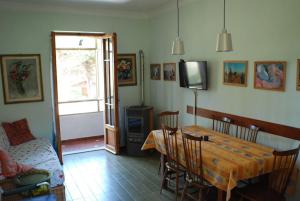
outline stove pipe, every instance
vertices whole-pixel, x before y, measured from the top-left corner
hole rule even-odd
[[[141,106],[144,106],[144,54],[143,50],[139,50],[140,66],[140,75],[141,91]]]

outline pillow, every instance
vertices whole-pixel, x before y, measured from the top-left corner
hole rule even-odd
[[[6,122],[2,123],[2,125],[5,131],[11,145],[13,146],[21,144],[29,141],[35,139],[35,138],[32,134],[28,126],[27,120],[26,119],[22,119],[12,123],[8,123]]]
[[[10,146],[10,144],[6,134],[3,128],[2,127],[1,125],[0,128],[0,148],[3,148],[4,150],[8,150]]]
[[[1,163],[2,175],[6,177],[13,177],[17,175],[18,174],[26,172],[32,169],[33,168],[27,165],[21,164],[20,164],[15,161],[9,156],[8,152],[0,148],[0,159]]]

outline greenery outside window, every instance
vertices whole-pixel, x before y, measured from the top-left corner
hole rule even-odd
[[[103,93],[100,89],[101,77],[100,68],[102,64],[99,62],[98,57],[101,58],[101,41],[96,39],[95,37],[69,36],[56,36],[56,52],[57,68],[58,90],[59,111],[60,115],[66,115],[83,113],[98,112],[103,111]]]

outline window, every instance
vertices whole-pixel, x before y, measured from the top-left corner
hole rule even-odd
[[[101,48],[101,40],[99,40],[95,37],[69,36],[56,36],[56,51],[57,69],[58,91],[59,110],[61,115],[96,112],[103,111],[103,93],[99,87],[101,82],[100,73],[101,62],[99,62],[98,57],[101,58],[102,53]]]

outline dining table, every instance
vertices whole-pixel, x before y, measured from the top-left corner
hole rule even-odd
[[[218,189],[218,201],[224,200],[228,201],[231,197],[231,191],[237,186],[239,181],[253,178],[265,174],[270,173],[272,170],[274,158],[273,153],[273,148],[243,140],[231,135],[218,132],[212,130],[198,125],[184,126],[176,132],[178,151],[178,159],[180,164],[185,167],[186,163],[185,162],[184,151],[182,139],[182,132],[197,136],[208,136],[208,141],[202,141],[201,150],[202,148],[202,160],[203,176],[205,180]],[[162,154],[162,158],[166,155],[166,151],[163,134],[163,130],[152,130],[146,139],[142,147],[142,150],[155,149]],[[164,167],[164,160],[161,160],[161,167]]]

